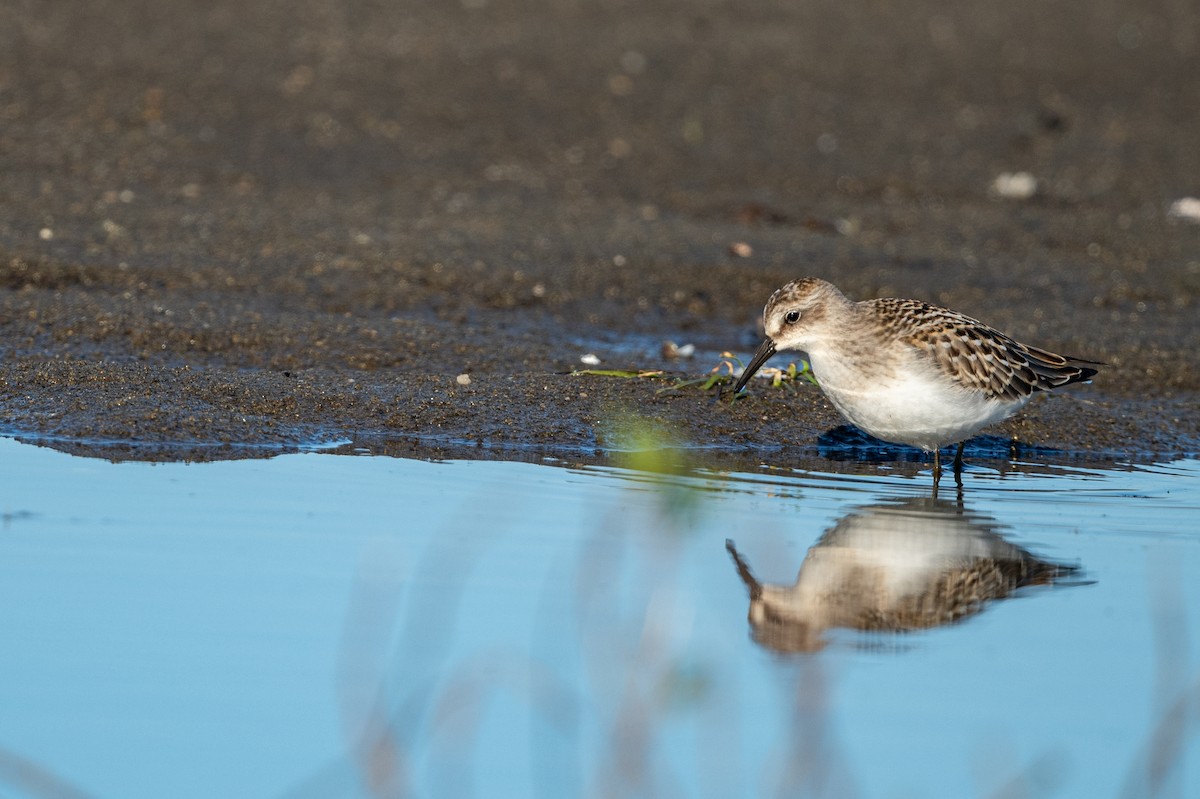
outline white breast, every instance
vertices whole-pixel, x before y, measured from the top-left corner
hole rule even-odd
[[[1024,404],[1028,398],[1015,401],[992,399],[980,392],[962,387],[916,357],[906,358],[904,363],[868,371],[842,359],[828,357],[825,352],[809,352],[812,369],[819,385],[830,400],[853,425],[882,440],[916,446],[929,451],[964,440],[986,426],[1004,418]]]

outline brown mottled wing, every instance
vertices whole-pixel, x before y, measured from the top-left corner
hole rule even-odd
[[[881,299],[874,301],[881,319],[891,334],[926,354],[939,369],[965,387],[982,391],[989,397],[1014,400],[1029,396],[1034,391],[1051,389],[1089,379],[1103,364],[1064,356],[1023,344],[976,320],[954,311],[913,300]]]

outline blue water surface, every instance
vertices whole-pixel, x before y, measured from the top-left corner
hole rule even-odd
[[[1195,736],[1200,655],[1200,467],[1196,460],[1104,471],[1063,467],[1050,473],[969,471],[959,509],[951,499],[928,524],[987,535],[1077,570],[1052,585],[1030,586],[957,622],[903,634],[831,629],[805,651],[785,651],[751,632],[749,591],[725,547],[730,538],[762,584],[791,585],[810,547],[836,526],[849,529],[925,501],[930,475],[907,479],[880,469],[858,477],[782,471],[732,475],[700,470],[674,476],[607,467],[306,454],[203,464],[109,463],[3,439],[0,544],[0,790],[5,796],[196,797],[459,796],[989,796],[1008,789],[1029,796],[1141,796],[1159,784],[1174,795],[1200,796],[1200,749]]]

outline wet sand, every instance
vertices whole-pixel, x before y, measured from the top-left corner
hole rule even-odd
[[[756,320],[771,289],[807,273],[831,279],[853,297],[910,296],[952,306],[1036,345],[1111,364],[1091,384],[1039,399],[991,433],[1022,445],[1101,459],[1141,460],[1196,452],[1200,444],[1200,225],[1168,216],[1172,201],[1200,194],[1200,18],[1190,5],[1147,1],[1115,8],[966,4],[603,2],[311,2],[292,4],[160,2],[78,2],[0,8],[0,410],[5,430],[82,452],[160,458],[234,457],[325,441],[426,455],[598,457],[620,444],[620,420],[632,414],[718,457],[792,463],[829,456],[819,441],[842,421],[813,387],[773,391],[761,383],[736,405],[699,390],[658,392],[667,382],[570,375],[590,352],[607,368],[666,369],[668,379],[703,376],[727,349],[746,357],[757,343]],[[1019,171],[1039,181],[1031,198],[999,197],[992,189],[996,176]],[[665,340],[698,347],[692,360],[665,359]]]

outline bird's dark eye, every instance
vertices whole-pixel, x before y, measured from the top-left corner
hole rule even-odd
[[[801,315],[798,310],[793,310],[788,312],[785,316],[785,321],[790,324],[794,324],[799,321]]]

